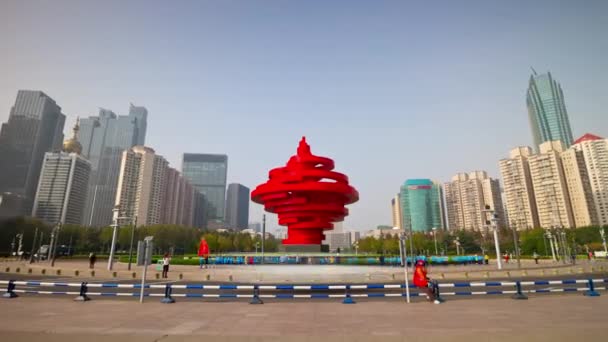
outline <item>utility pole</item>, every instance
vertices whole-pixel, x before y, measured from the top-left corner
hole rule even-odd
[[[110,250],[110,254],[108,259],[107,270],[111,271],[113,268],[113,260],[115,252],[115,248],[117,236],[117,231],[119,227],[118,223],[120,207],[118,205],[113,208],[113,223],[112,225],[113,229],[112,240]]]
[[[502,269],[501,255],[499,242],[498,237],[497,218],[494,210],[492,210],[490,206],[486,204],[485,208],[484,213],[489,214],[490,214],[490,219],[488,222],[486,219],[486,224],[491,224],[495,245],[497,265],[498,270]]]
[[[32,241],[32,246],[29,261],[30,264],[33,263],[34,259],[35,249],[38,236],[38,227],[36,227],[34,237]]]
[[[262,257],[261,260],[261,264],[264,264],[265,248],[265,241],[266,223],[266,216],[267,215],[263,214],[262,234],[262,238],[261,253]]]
[[[132,226],[131,237],[129,253],[129,257],[128,270],[131,270],[132,258],[133,247],[134,241],[134,235],[137,223],[137,216],[134,217],[134,222]]]

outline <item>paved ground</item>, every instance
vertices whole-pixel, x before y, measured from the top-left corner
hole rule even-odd
[[[96,301],[81,303],[59,299],[26,297],[0,300],[0,335],[4,341],[111,341],[237,341],[244,340],[267,341],[434,341],[439,340],[462,341],[605,341],[608,333],[608,296],[587,298],[579,294],[530,297],[528,301],[517,301],[506,298],[487,300],[474,299],[435,305],[425,303],[383,302],[372,302],[347,305],[336,303],[296,302],[256,305],[241,303],[206,303],[184,302],[168,305],[152,302],[142,304],[120,301]]]

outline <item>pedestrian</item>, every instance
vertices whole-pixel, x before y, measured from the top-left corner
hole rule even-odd
[[[165,253],[162,261],[163,265],[162,276],[162,278],[168,278],[168,273],[169,269],[170,259],[171,259],[168,253]]]
[[[96,260],[96,254],[93,252],[92,251],[89,255],[89,267],[90,269],[94,269],[94,267]]]
[[[425,262],[422,260],[418,260],[415,265],[415,269],[414,273],[413,280],[414,285],[421,289],[421,291],[425,293],[430,303],[440,304],[441,302],[435,298],[434,292],[429,286],[429,279],[427,275],[427,270],[425,266]]]
[[[489,264],[489,260],[490,258],[488,254],[487,253],[484,255],[484,259],[485,265],[488,265]]]
[[[533,257],[535,261],[535,264],[539,264],[538,263],[539,256],[538,253],[535,251],[534,250]]]
[[[505,253],[504,255],[505,263],[506,263],[508,264],[510,257],[509,253]]]
[[[209,251],[209,247],[204,237],[202,237],[200,243],[198,252],[199,260],[199,267],[200,269],[205,268],[207,268],[208,263]]]
[[[589,251],[587,254],[588,261],[591,261],[593,258],[593,252]]]

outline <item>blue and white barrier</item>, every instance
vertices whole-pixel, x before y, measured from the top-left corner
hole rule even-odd
[[[252,299],[251,303],[258,304],[263,303],[261,298],[286,299],[319,299],[344,298],[343,303],[354,303],[353,298],[405,297],[405,284],[355,284],[325,285],[321,284],[301,285],[280,284],[276,285],[253,285],[221,284],[217,285],[197,284],[145,284],[144,289],[150,290],[144,293],[144,297],[163,297],[162,303],[174,303],[173,297],[194,298],[236,299],[241,298]],[[606,290],[607,286],[601,284],[608,284],[608,279],[566,279],[562,280],[508,281],[467,282],[439,283],[438,287],[442,289],[454,289],[450,292],[441,291],[441,296],[510,295],[517,299],[528,299],[524,294],[537,293],[579,292],[584,291],[586,296],[599,296],[598,290]],[[140,295],[139,291],[133,292],[123,292],[101,291],[97,289],[130,289],[137,290],[142,288],[141,284],[54,282],[0,280],[0,286],[6,287],[5,298],[13,298],[21,294],[64,295],[72,295],[79,296],[74,300],[84,301],[89,300],[89,296],[112,297],[136,297]],[[582,287],[538,288],[523,288],[531,286],[567,286],[570,285],[583,285]],[[56,290],[31,290],[26,287],[59,288]],[[174,293],[173,290],[202,290],[199,292]],[[503,289],[471,290],[475,288],[499,288],[515,287],[515,289]],[[425,295],[418,292],[411,292],[410,297],[419,297]],[[385,293],[381,292],[365,292],[365,290],[382,290],[389,290]],[[217,293],[205,293],[204,290],[221,291],[230,291]],[[277,292],[270,294],[259,293],[263,290]],[[163,289],[164,293],[151,292],[155,289]],[[336,290],[344,290],[344,293],[331,293]],[[237,293],[237,291],[252,291],[252,293]],[[416,289],[416,285],[410,285],[409,289]],[[79,290],[69,291],[71,287]],[[303,291],[308,291],[311,293],[299,293]]]

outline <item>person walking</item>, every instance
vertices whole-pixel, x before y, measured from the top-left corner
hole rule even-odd
[[[488,265],[489,263],[490,258],[488,254],[487,253],[484,255],[484,259],[485,265]]]
[[[89,267],[90,269],[94,269],[94,267],[96,260],[96,254],[93,252],[92,251],[89,255]]]
[[[535,264],[539,264],[538,263],[539,256],[538,253],[535,251],[534,250],[533,257],[535,261]]]
[[[168,253],[165,253],[162,261],[163,267],[162,274],[162,278],[168,278],[168,273],[169,269],[170,259],[171,259]]]
[[[198,252],[199,260],[199,267],[200,269],[207,268],[208,263],[209,251],[209,247],[204,237],[202,237],[200,243]]]
[[[435,295],[433,291],[429,286],[429,279],[427,275],[427,271],[424,260],[417,260],[415,266],[413,281],[414,285],[420,288],[422,292],[424,292],[431,303],[440,304],[441,302],[435,298]]]
[[[504,256],[505,263],[509,264],[508,263],[510,258],[510,254],[509,253],[505,253]]]

